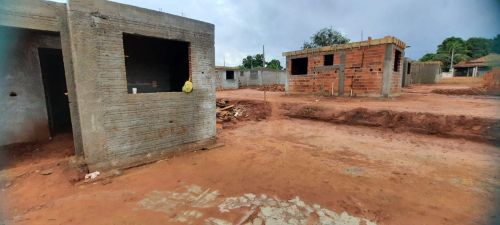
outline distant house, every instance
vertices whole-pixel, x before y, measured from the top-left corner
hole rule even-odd
[[[463,77],[480,77],[482,76],[489,71],[490,71],[494,63],[500,61],[500,55],[498,54],[493,54],[493,53],[486,56],[471,60],[467,61],[464,61],[459,63],[454,66],[454,76]]]
[[[242,70],[238,67],[234,67],[216,66],[216,86],[218,90],[227,89],[237,89],[243,87],[254,87],[270,85],[278,84],[285,85],[287,76],[286,71],[282,70],[276,70],[264,68],[258,68],[247,70]]]
[[[381,96],[398,96],[401,92],[403,70],[404,52],[406,45],[403,41],[391,36],[387,36],[379,39],[373,39],[369,38],[365,41],[334,45],[311,49],[307,49],[283,53],[287,60],[288,81],[286,87],[286,93],[317,93],[341,96],[348,92],[349,95],[378,97]]]
[[[238,89],[239,87],[239,78],[240,70],[238,67],[234,67],[216,66],[215,71],[216,69],[216,85],[217,89],[221,90],[222,89]]]

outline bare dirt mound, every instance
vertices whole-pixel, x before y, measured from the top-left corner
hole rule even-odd
[[[285,90],[285,85],[278,84],[274,84],[272,85],[266,85],[259,88],[257,89],[261,91],[280,92],[284,92]]]
[[[216,105],[217,107],[216,115],[217,119],[217,128],[227,128],[231,127],[240,121],[259,121],[267,119],[271,114],[272,109],[270,104],[266,102],[262,101],[244,100],[235,100],[217,99]]]
[[[359,125],[376,127],[389,128],[398,131],[408,131],[418,133],[464,138],[472,140],[487,140],[496,142],[500,141],[500,120],[470,116],[448,115],[442,115],[429,113],[411,112],[398,112],[390,110],[371,110],[364,108],[358,108],[350,110],[338,110],[322,108],[322,107],[299,104],[292,104],[288,103],[281,106],[286,116],[294,118],[301,118],[317,120],[339,124]]]
[[[466,88],[464,89],[435,89],[431,91],[432,93],[450,95],[495,95],[495,93],[489,91],[485,88]]]
[[[481,87],[474,87],[462,89],[438,89],[432,90],[432,93],[451,95],[487,95],[500,96],[500,68],[496,67],[491,71],[487,73],[481,78],[471,78],[476,80],[481,79],[482,83]]]

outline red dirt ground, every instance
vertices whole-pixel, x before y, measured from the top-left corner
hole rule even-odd
[[[447,115],[467,115],[488,118],[500,119],[500,97],[466,96],[450,96],[431,93],[432,90],[442,87],[453,87],[453,85],[423,85],[419,86],[415,86],[409,89],[404,89],[402,96],[395,98],[366,98],[356,97],[352,98],[346,97],[328,97],[304,95],[305,96],[287,96],[283,93],[277,92],[266,92],[266,100],[270,102],[285,103],[308,103],[324,107],[330,107],[341,110],[348,110],[362,107],[374,110],[386,110],[416,112],[424,112]],[[216,93],[219,98],[256,100],[264,100],[264,92],[251,89],[240,89],[238,90],[228,90]]]
[[[189,224],[204,224],[204,220],[210,217],[219,218],[236,224],[244,214],[241,210],[222,213],[214,206],[198,209],[202,215],[185,223],[172,220],[193,207],[184,203],[173,209],[161,204],[155,206],[157,210],[141,207],[140,203],[153,194],[173,191],[181,193],[187,187],[195,184],[208,191],[218,191],[220,197],[240,196],[246,193],[263,194],[281,199],[292,199],[296,197],[309,204],[315,204],[338,213],[343,212],[381,224],[395,225],[498,224],[500,203],[500,152],[497,146],[484,143],[403,132],[394,132],[388,129],[341,125],[315,121],[283,117],[277,103],[298,102],[316,102],[314,97],[283,97],[278,94],[270,96],[273,111],[271,117],[263,121],[242,121],[234,128],[221,130],[218,136],[219,142],[226,145],[215,149],[184,154],[167,160],[124,171],[123,175],[91,184],[73,185],[66,172],[69,159],[55,153],[37,161],[17,162],[15,167],[0,172],[0,178],[2,185],[0,207],[5,214],[8,224],[70,224],[74,225],[93,224]],[[451,98],[438,97],[431,103],[412,104],[418,96],[403,96],[402,100],[381,100],[355,99],[352,103],[342,98],[331,99],[319,98],[320,102],[329,102],[333,105],[344,104],[346,108],[373,105],[383,108],[391,107],[403,109],[450,112],[461,103],[471,106],[476,104],[480,107],[475,111],[462,106],[464,112],[472,114],[476,111],[481,115],[497,118],[496,114],[488,111],[498,107],[498,100],[469,98],[458,98],[448,106],[439,106],[439,102],[445,102]],[[252,99],[258,97],[258,90],[234,91],[237,97]],[[52,175],[40,174],[47,169],[53,169]],[[224,98],[233,92],[224,90]],[[402,106],[397,106],[396,101],[403,102]]]

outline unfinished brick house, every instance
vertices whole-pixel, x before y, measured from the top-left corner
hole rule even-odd
[[[125,166],[139,161],[150,160],[177,150],[204,148],[214,142],[216,131],[215,125],[214,46],[214,25],[160,12],[102,0],[69,0],[67,4],[36,0],[0,0],[0,106],[0,146],[45,140],[66,131],[72,132],[76,155],[83,156],[90,169]],[[193,90],[190,94],[181,92],[184,82],[190,79],[193,83]]]
[[[243,70],[238,67],[234,67],[216,66],[216,86],[218,90],[235,89],[247,87],[257,87],[277,84],[280,85],[284,85],[286,82],[286,72],[283,70],[278,70],[263,68],[256,68],[247,70]]]
[[[395,37],[388,36],[380,39],[373,39],[369,38],[367,41],[357,42],[339,45],[335,45],[312,49],[308,49],[283,53],[287,60],[288,81],[286,85],[287,93],[312,93],[343,96],[344,95],[367,96],[382,96],[386,97],[399,95],[401,91],[402,66],[406,44]]]

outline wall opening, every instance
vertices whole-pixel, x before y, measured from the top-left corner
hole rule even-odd
[[[226,71],[226,80],[234,80],[234,71]]]
[[[72,131],[71,117],[70,113],[68,96],[63,59],[62,50],[58,49],[44,48],[39,48],[38,51],[45,95],[48,117],[49,129],[52,136],[63,133],[67,133]]]
[[[60,35],[58,32],[52,32],[20,28],[0,26],[0,89],[4,95],[0,97],[0,105],[5,106],[1,113],[0,124],[0,169],[7,168],[21,162],[37,159],[60,157],[65,157],[75,154],[71,118],[66,86],[66,81]]]
[[[128,93],[132,93],[133,88],[136,88],[138,93],[173,92],[181,92],[185,81],[189,80],[189,42],[177,41],[157,38],[123,33],[123,40]]]
[[[327,54],[329,55],[324,55],[324,66],[329,66],[334,64],[334,55],[332,54]]]
[[[408,63],[407,68],[407,74],[411,74],[411,63]]]
[[[257,80],[258,78],[258,71],[253,70],[251,71],[250,72],[250,79],[253,80]]]
[[[294,75],[307,75],[308,60],[307,56],[306,58],[296,58],[291,60],[291,74]]]
[[[401,59],[401,55],[402,55],[401,51],[397,50],[395,52],[395,58],[394,62],[393,69],[394,72],[398,72],[399,70]]]

